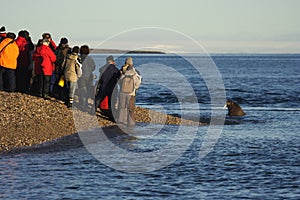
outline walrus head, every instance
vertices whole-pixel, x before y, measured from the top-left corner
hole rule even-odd
[[[242,116],[246,115],[246,114],[240,106],[239,104],[231,100],[227,100],[226,105],[225,103],[224,110],[227,106],[228,110],[228,115],[231,116]]]

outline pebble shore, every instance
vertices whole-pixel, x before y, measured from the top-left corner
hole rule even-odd
[[[20,147],[31,146],[54,140],[61,137],[70,135],[80,131],[88,129],[95,126],[106,127],[116,125],[116,124],[100,116],[93,116],[86,112],[83,112],[75,108],[69,109],[65,106],[63,102],[53,99],[46,100],[42,98],[20,93],[16,93],[0,92],[0,152],[7,151]],[[195,121],[182,119],[180,118],[140,107],[136,107],[135,111],[136,117],[136,122],[166,124],[172,124],[177,125],[181,124],[188,125],[206,125]],[[76,116],[80,116],[80,121],[76,120]]]

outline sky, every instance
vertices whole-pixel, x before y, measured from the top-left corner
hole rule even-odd
[[[23,1],[11,0],[1,3],[2,8],[0,13],[1,25],[5,25],[7,30],[17,34],[20,30],[25,29],[29,31],[34,42],[38,40],[44,32],[49,32],[58,44],[61,37],[68,37],[70,45],[78,45],[87,44],[93,48],[107,48],[133,50],[139,48],[149,48],[190,53],[194,52],[205,51],[209,53],[300,53],[300,0],[181,0],[111,0],[107,1],[99,0],[87,0],[83,1],[75,0],[70,1],[66,0],[31,0]]]

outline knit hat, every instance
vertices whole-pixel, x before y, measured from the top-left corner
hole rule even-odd
[[[3,26],[0,28],[0,32],[5,32],[6,30],[5,26]]]
[[[10,38],[14,40],[16,37],[16,35],[14,33],[10,32],[9,31],[6,35],[7,38]]]
[[[107,63],[109,61],[113,61],[114,63],[114,59],[112,55],[111,55],[106,58]]]
[[[61,37],[60,44],[68,44],[68,39],[64,37],[62,39]]]
[[[78,54],[80,49],[79,46],[74,46],[72,50],[73,53],[77,53]]]
[[[51,34],[49,33],[43,33],[42,36],[43,39],[47,39],[51,38]]]
[[[133,65],[133,62],[132,57],[127,57],[125,63],[125,64],[129,65]]]

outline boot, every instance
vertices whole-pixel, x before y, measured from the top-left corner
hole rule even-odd
[[[70,108],[73,106],[73,98],[69,98],[69,100],[67,104],[67,107]]]

